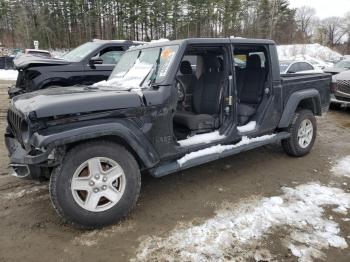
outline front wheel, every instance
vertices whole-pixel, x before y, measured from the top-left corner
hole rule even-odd
[[[89,229],[96,228],[111,224],[126,216],[136,203],[139,195],[141,184],[140,172],[136,161],[130,152],[120,145],[111,142],[103,141],[96,141],[94,142],[89,142],[76,146],[69,151],[64,158],[61,165],[55,168],[52,173],[50,181],[50,194],[52,202],[59,215],[68,222],[79,228]]]
[[[290,137],[286,139],[282,140],[282,146],[284,150],[287,154],[292,156],[299,157],[308,154],[311,150],[315,141],[316,137],[317,128],[316,119],[313,113],[309,110],[302,110],[295,113],[294,117],[287,131],[290,133]]]

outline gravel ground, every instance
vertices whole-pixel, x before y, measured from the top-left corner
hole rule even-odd
[[[118,261],[141,260],[153,260],[165,261],[169,259],[163,257],[158,259],[141,253],[153,241],[158,245],[168,242],[175,229],[181,226],[188,232],[191,226],[204,225],[217,214],[223,205],[237,206],[237,210],[249,206],[251,200],[283,195],[283,186],[292,188],[312,182],[341,189],[345,193],[350,193],[350,178],[345,176],[337,176],[330,171],[338,160],[350,155],[350,108],[330,112],[318,120],[318,135],[313,151],[303,158],[291,158],[284,154],[279,144],[275,144],[264,147],[158,179],[146,176],[142,180],[141,196],[136,207],[127,219],[113,226],[100,230],[84,232],[76,230],[62,223],[51,205],[48,193],[47,183],[40,183],[17,179],[9,175],[8,160],[3,140],[0,145],[0,261]],[[248,247],[238,250],[235,254],[238,260],[247,260],[298,261],[296,254],[284,244],[291,230],[290,226],[281,225],[272,228]],[[350,225],[348,213],[341,214],[333,212],[331,208],[325,207],[321,215],[328,218],[340,228],[338,234],[350,245]],[[350,261],[350,247],[337,248],[328,246],[321,248],[322,254],[314,260],[339,261]],[[0,85],[0,128],[2,133],[5,129],[6,113],[8,102],[6,91],[9,83],[2,81]],[[177,261],[182,261],[178,255],[181,250],[175,250],[175,254],[169,254]],[[182,234],[176,240],[181,242],[190,239],[181,239]],[[223,256],[221,260],[229,260],[233,257]]]

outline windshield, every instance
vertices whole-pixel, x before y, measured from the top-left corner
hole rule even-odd
[[[86,55],[90,53],[94,50],[99,46],[99,44],[94,42],[88,42],[84,44],[79,46],[71,51],[62,56],[62,59],[66,60],[70,62],[80,62],[84,57],[85,59]]]
[[[166,46],[140,49],[126,52],[121,58],[109,77],[108,81],[102,81],[94,85],[97,86],[110,86],[122,88],[130,88],[128,89],[147,87],[152,83],[159,83],[163,81],[172,62],[178,49],[178,45],[174,45],[172,46]]]
[[[280,63],[280,72],[285,72],[290,64],[291,63]]]
[[[347,61],[342,60],[344,61],[341,61],[335,64],[335,68],[343,68],[350,69],[350,60],[345,60]]]

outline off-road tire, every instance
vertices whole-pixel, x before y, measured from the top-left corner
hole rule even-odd
[[[305,109],[304,109],[295,113],[295,114],[290,125],[287,129],[287,133],[288,131],[290,133],[290,137],[281,141],[282,146],[284,150],[288,155],[296,157],[300,157],[305,155],[309,153],[311,150],[316,139],[317,127],[316,119],[312,111]],[[306,119],[307,119],[311,121],[313,128],[313,136],[311,141],[307,147],[303,148],[299,145],[298,140],[298,130],[301,123],[301,122]]]
[[[98,228],[115,223],[127,215],[135,205],[140,193],[141,183],[141,178],[138,163],[130,152],[124,147],[118,144],[112,142],[99,140],[80,144],[69,150],[64,157],[62,163],[54,169],[51,175],[49,187],[51,201],[58,214],[68,223],[79,229],[91,229]],[[107,157],[117,162],[122,168],[124,172],[126,180],[125,190],[119,202],[109,209],[105,211],[97,212],[93,212],[86,210],[77,204],[73,196],[71,189],[71,180],[76,169],[85,161],[95,157]]]

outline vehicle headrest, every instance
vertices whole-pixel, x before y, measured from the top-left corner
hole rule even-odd
[[[255,54],[248,56],[246,67],[249,68],[257,69],[255,68],[261,68],[261,60],[259,55]]]
[[[207,72],[218,72],[221,66],[220,62],[217,56],[212,54],[209,54],[203,57],[205,65],[205,68]]]
[[[220,72],[223,72],[224,70],[224,62],[222,58],[220,57],[216,58],[218,59],[219,69]]]
[[[180,70],[181,74],[186,75],[193,74],[193,71],[191,65],[189,61],[184,60],[184,61],[181,62],[180,66]]]

